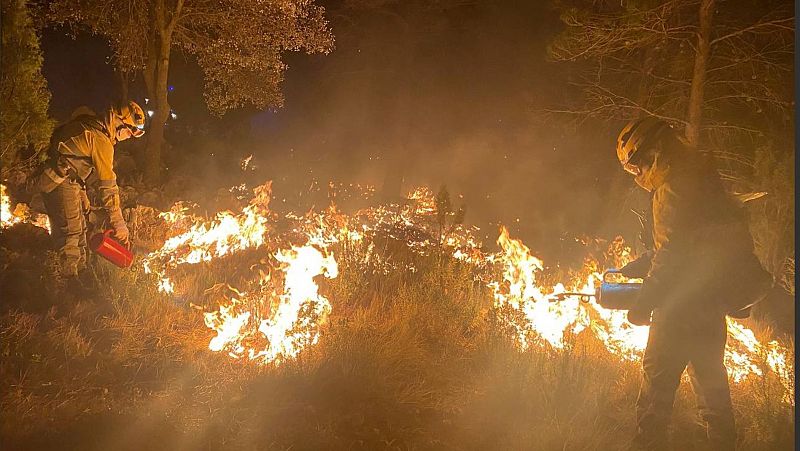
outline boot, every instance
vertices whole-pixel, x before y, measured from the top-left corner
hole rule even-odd
[[[86,289],[96,292],[99,284],[97,277],[92,267],[87,264],[87,259],[83,256],[78,263],[78,269],[77,276],[81,283]]]

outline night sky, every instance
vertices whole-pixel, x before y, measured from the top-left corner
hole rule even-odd
[[[431,13],[412,24],[409,33],[376,14],[343,10],[338,2],[325,2],[337,46],[330,55],[287,54],[284,108],[263,112],[243,108],[216,119],[207,113],[202,94],[202,75],[192,61],[177,53],[171,62],[171,105],[178,116],[167,136],[174,150],[165,159],[172,164],[169,174],[185,170],[201,175],[210,190],[238,183],[238,159],[252,153],[261,180],[275,179],[276,193],[305,189],[312,179],[374,184],[379,190],[404,165],[403,191],[422,183],[436,189],[443,184],[467,206],[467,222],[480,225],[492,242],[498,222],[505,224],[543,254],[557,252],[566,243],[583,234],[610,237],[623,231],[630,234],[634,218],[627,203],[609,203],[611,189],[638,206],[642,196],[619,168],[613,152],[617,124],[589,124],[577,130],[564,126],[568,121],[543,121],[538,111],[562,99],[571,75],[566,67],[546,61],[546,45],[561,27],[557,14],[544,2],[497,1]],[[101,40],[84,35],[72,41],[60,30],[49,30],[44,34],[45,74],[53,94],[51,113],[64,120],[81,103],[99,109],[114,96],[115,82],[108,49]],[[132,87],[133,99],[143,101],[144,92],[138,80]]]

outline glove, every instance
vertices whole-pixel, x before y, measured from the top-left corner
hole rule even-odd
[[[634,307],[628,311],[627,315],[627,319],[631,324],[639,326],[645,326],[650,324],[651,320],[651,316],[652,310],[645,308],[638,307]]]
[[[648,251],[635,260],[630,262],[621,268],[620,271],[625,277],[632,278],[642,278],[646,277],[650,269],[653,256],[653,251]]]
[[[128,245],[129,239],[129,231],[125,223],[123,222],[120,224],[114,225],[114,237],[123,244]]]
[[[129,231],[125,222],[119,209],[117,209],[109,215],[109,219],[112,226],[114,230],[114,237],[121,242],[126,245],[128,244],[129,236]]]

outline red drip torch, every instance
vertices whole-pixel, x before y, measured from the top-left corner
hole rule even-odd
[[[120,268],[127,268],[133,263],[133,253],[121,243],[112,237],[113,230],[110,229],[94,235],[89,240],[89,246],[94,252]]]

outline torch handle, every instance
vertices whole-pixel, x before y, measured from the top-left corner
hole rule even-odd
[[[563,301],[567,298],[572,297],[578,297],[580,301],[585,303],[589,302],[589,298],[596,297],[596,295],[587,293],[571,292],[563,292],[565,293],[560,293],[552,295],[551,300],[557,302]]]

